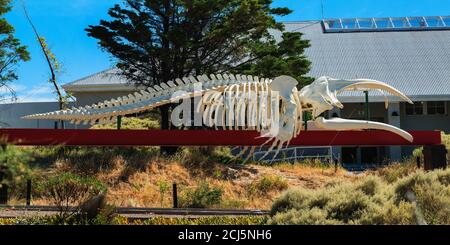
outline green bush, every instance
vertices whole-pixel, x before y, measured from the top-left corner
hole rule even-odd
[[[211,187],[208,183],[204,182],[197,187],[193,190],[189,190],[185,192],[183,197],[180,201],[180,206],[190,208],[207,208],[216,205],[220,204],[222,200],[223,190],[218,187]]]
[[[277,191],[277,192],[282,191],[288,188],[289,186],[288,182],[283,178],[279,176],[269,176],[267,175],[249,184],[247,191],[248,191],[250,195],[254,196],[255,195],[261,196],[262,195],[266,195],[268,192]]]
[[[33,159],[30,151],[25,148],[21,148],[13,146],[5,146],[0,148],[0,167],[4,172],[4,177],[2,181],[0,181],[0,185],[4,184],[8,185],[10,193],[15,196],[19,196],[25,192],[26,180],[32,178],[33,172],[29,165]]]
[[[268,217],[264,216],[248,216],[230,217],[226,216],[204,217],[192,219],[193,218],[174,218],[158,217],[142,220],[130,220],[122,216],[118,216],[111,220],[106,220],[101,217],[89,222],[84,222],[74,218],[68,219],[62,224],[73,225],[146,225],[264,225],[267,223]],[[0,218],[0,225],[53,225],[60,224],[60,217],[56,216],[47,216],[45,217],[37,217],[15,218]]]
[[[378,176],[382,178],[389,183],[393,183],[404,177],[408,176],[416,171],[417,171],[417,166],[414,159],[407,159],[405,162],[401,163],[392,164],[392,165],[379,169],[375,171]]]
[[[160,124],[158,120],[154,115],[150,115],[149,118],[124,117],[122,118],[121,127],[122,130],[132,129],[133,130],[141,130],[158,129],[160,128]],[[117,123],[112,123],[110,124],[100,125],[96,125],[91,128],[92,129],[117,129]]]
[[[40,183],[38,187],[43,196],[52,202],[59,209],[61,217],[66,217],[79,212],[82,204],[83,204],[100,194],[106,192],[105,186],[99,181],[90,177],[84,177],[68,172],[54,176],[42,183]],[[75,210],[74,210],[70,207],[75,207]]]
[[[337,183],[315,191],[300,188],[287,191],[272,205],[270,224],[277,224],[407,224],[450,224],[450,169],[448,170],[439,170],[427,173],[419,171],[390,183],[384,179],[376,176],[369,176],[362,181],[354,183]]]
[[[188,218],[169,218],[161,217],[151,218],[144,221],[141,224],[146,225],[265,225],[267,222],[267,216],[248,216],[236,217],[218,216],[215,217],[203,217],[194,219]],[[140,224],[138,221],[137,224]]]
[[[408,201],[415,204],[416,209],[415,212],[419,219],[423,219],[428,224],[450,224],[450,188],[448,176],[450,176],[450,170],[440,170],[428,173],[425,173],[420,171],[399,181],[395,186],[396,201]]]

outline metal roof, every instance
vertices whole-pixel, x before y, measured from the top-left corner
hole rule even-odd
[[[421,30],[419,31],[438,30],[450,30],[450,16],[423,16],[419,17],[410,17],[388,18],[352,18],[344,19],[340,18],[336,19],[327,19],[322,22],[325,33],[356,32],[360,32],[367,31],[371,32],[400,31],[413,31]]]
[[[285,23],[285,31],[290,32],[300,32],[304,33],[304,39],[311,40],[311,47],[306,50],[306,55],[312,62],[312,68],[309,75],[313,77],[326,76],[345,79],[366,78],[379,80],[388,83],[403,92],[413,100],[450,100],[450,30],[437,30],[423,31],[410,30],[382,32],[378,31],[370,32],[324,32],[323,21],[307,21],[305,22],[291,22]],[[111,69],[65,85],[63,89],[70,90],[79,88],[94,87],[109,91],[127,84],[126,80],[115,74],[115,69]],[[363,97],[361,93],[352,92],[343,94],[343,102],[356,101],[362,101]],[[383,100],[379,93],[370,94],[376,100]],[[272,32],[278,40],[281,36],[281,32]]]
[[[304,34],[303,38],[311,41],[311,47],[305,51],[306,55],[313,63],[309,75],[313,77],[326,76],[345,79],[367,78],[386,82],[403,92],[414,100],[450,100],[450,30],[418,31],[365,32],[335,33],[324,33],[321,21],[313,21],[309,22],[297,22],[285,23],[286,31],[291,32],[298,31]],[[347,93],[343,95],[353,101],[354,96],[363,97],[360,93]],[[275,33],[275,38],[280,38],[281,33]],[[371,95],[381,95],[376,92]]]
[[[116,68],[113,68],[106,70],[80,79],[66,84],[62,86],[65,90],[70,92],[89,91],[104,91],[131,90],[129,91],[135,90],[134,85],[128,83],[126,79],[119,75],[119,70]]]

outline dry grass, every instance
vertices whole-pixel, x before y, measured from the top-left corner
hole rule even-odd
[[[212,187],[220,188],[223,192],[221,203],[211,208],[255,209],[269,209],[272,203],[280,194],[282,190],[293,187],[303,187],[311,189],[316,189],[337,181],[350,181],[359,177],[347,174],[346,170],[330,168],[318,168],[303,164],[280,164],[273,166],[264,166],[253,164],[242,165],[229,163],[229,150],[225,148],[185,148],[173,158],[161,157],[157,148],[120,149],[108,148],[73,149],[66,148],[62,149],[56,149],[53,153],[45,152],[39,161],[51,161],[51,165],[46,167],[47,174],[54,174],[71,171],[83,175],[94,176],[108,186],[108,200],[110,204],[125,207],[171,207],[172,198],[171,191],[172,183],[177,183],[180,199],[202,183],[207,182]],[[39,199],[36,194],[33,203],[41,205],[48,204],[46,200]]]

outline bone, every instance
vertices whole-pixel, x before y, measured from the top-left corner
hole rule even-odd
[[[407,132],[401,129],[391,125],[378,122],[358,120],[353,120],[337,118],[327,120],[321,117],[315,120],[314,123],[318,128],[325,130],[336,130],[340,131],[345,130],[356,130],[375,129],[388,131],[396,134],[400,136],[410,142],[413,142],[413,136]]]
[[[330,90],[336,90],[338,94],[344,91],[355,90],[375,90],[379,89],[387,92],[391,94],[399,97],[411,104],[413,103],[408,97],[401,92],[395,88],[383,82],[375,80],[367,79],[344,80],[328,79],[330,86]]]

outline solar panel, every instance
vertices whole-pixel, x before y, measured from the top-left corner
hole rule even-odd
[[[431,16],[427,17],[423,16],[424,17],[412,17],[390,18],[352,18],[342,19],[344,18],[322,20],[324,32],[329,33],[361,32],[403,31],[415,31],[422,30],[420,31],[433,30],[450,30],[450,16]]]

